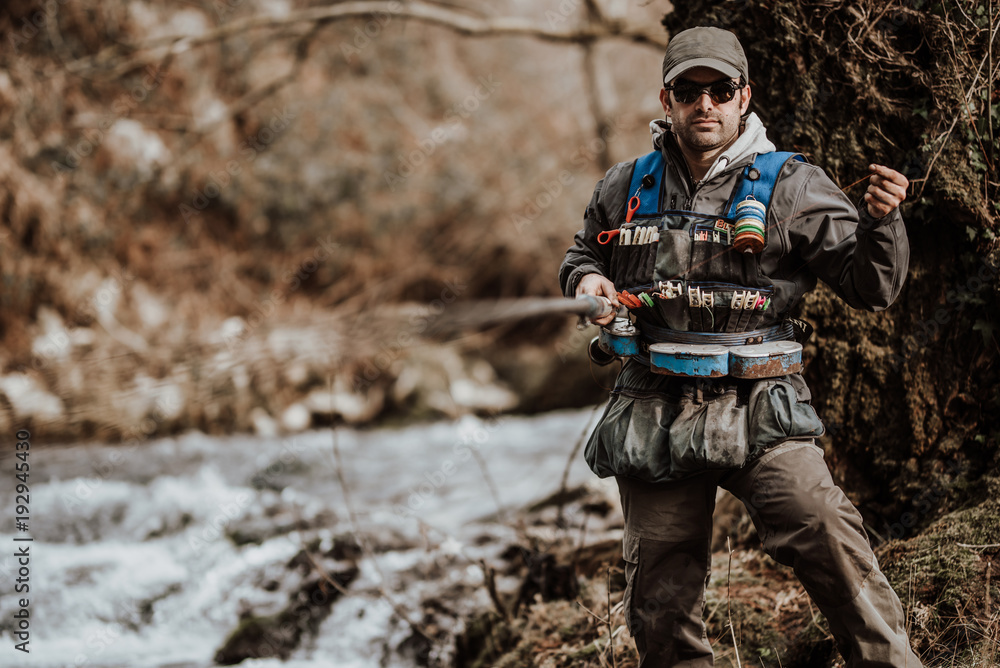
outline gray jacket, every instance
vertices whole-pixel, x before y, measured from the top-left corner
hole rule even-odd
[[[761,271],[774,282],[777,314],[790,317],[803,294],[814,288],[818,277],[831,287],[839,297],[854,308],[875,311],[885,310],[898,296],[908,270],[909,248],[904,225],[898,209],[878,221],[870,217],[863,205],[859,211],[818,166],[791,160],[784,168],[776,184],[768,214],[769,239],[761,257]],[[663,151],[667,163],[661,207],[721,214],[744,166],[752,162],[757,153],[774,150],[755,114],[751,114],[744,134],[750,140],[742,151],[721,158],[702,182],[694,183],[676,141],[660,122],[655,124],[654,147]],[[590,272],[608,276],[611,247],[596,243],[600,231],[619,227],[623,221],[634,160],[614,165],[596,187],[584,217],[584,227],[575,235],[574,244],[567,252],[558,275],[565,295],[572,297],[582,276]]]
[[[595,429],[585,452],[587,461],[598,475],[625,475],[652,481],[671,480],[709,468],[737,467],[762,448],[790,438],[822,435],[823,425],[808,402],[811,397],[802,376],[796,374],[749,384],[732,381],[694,381],[655,374],[631,359],[623,367],[602,420]],[[773,282],[775,317],[792,317],[802,296],[822,280],[851,307],[878,312],[888,307],[900,293],[907,271],[909,251],[904,225],[898,209],[877,220],[855,207],[820,167],[802,162],[788,161],[779,175],[768,211],[767,243],[760,257],[760,272]],[[758,154],[775,150],[758,118],[752,113],[740,138],[713,166],[702,181],[694,183],[676,141],[662,121],[651,123],[655,147],[663,152],[666,164],[661,209],[679,209],[721,215],[744,167]],[[573,296],[580,279],[589,272],[609,276],[611,246],[597,243],[598,233],[623,224],[634,160],[614,165],[597,185],[580,229],[560,268],[559,277],[565,296]]]

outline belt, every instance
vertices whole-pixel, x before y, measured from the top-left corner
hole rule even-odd
[[[791,322],[786,320],[772,326],[743,332],[726,333],[681,331],[656,327],[644,322],[641,326],[642,338],[648,343],[670,343],[703,344],[729,346],[739,346],[757,343],[794,340],[794,330]]]

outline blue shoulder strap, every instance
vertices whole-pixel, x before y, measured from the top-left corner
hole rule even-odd
[[[725,213],[725,217],[730,218],[733,214],[736,204],[750,196],[759,201],[767,207],[770,201],[778,175],[786,162],[792,158],[804,162],[804,158],[801,154],[789,152],[771,152],[758,154],[753,163],[745,167]],[[751,170],[757,171],[756,178],[751,174]]]
[[[648,215],[653,216],[661,212],[659,206],[661,196],[662,178],[665,165],[661,150],[654,150],[636,160],[633,172],[626,204],[626,212],[628,207],[628,202],[639,190],[640,205],[633,215]],[[643,180],[647,175],[652,177],[653,181],[651,186],[643,187]]]

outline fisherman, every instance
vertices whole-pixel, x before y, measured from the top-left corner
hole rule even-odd
[[[908,642],[902,605],[878,566],[857,510],[833,480],[815,439],[824,432],[803,378],[797,371],[763,378],[699,377],[697,371],[675,374],[651,367],[654,349],[683,362],[665,342],[707,344],[698,350],[718,350],[712,343],[764,345],[777,340],[789,351],[809,335],[804,324],[793,319],[795,308],[819,278],[853,308],[882,312],[897,298],[907,273],[909,250],[899,205],[905,198],[908,180],[888,167],[872,164],[867,191],[856,208],[823,171],[793,154],[777,153],[756,113],[748,113],[751,96],[747,59],[734,33],[701,26],[674,35],[665,52],[659,96],[667,119],[651,122],[654,151],[643,158],[616,164],[599,183],[559,273],[565,296],[594,295],[609,298],[615,308],[627,307],[633,318],[602,317],[596,324],[637,329],[641,346],[623,364],[606,409],[584,451],[589,465],[600,477],[616,476],[625,517],[626,617],[644,667],[714,665],[702,615],[711,562],[712,517],[718,486],[728,490],[745,504],[768,555],[792,569],[826,618],[847,666],[921,667]]]

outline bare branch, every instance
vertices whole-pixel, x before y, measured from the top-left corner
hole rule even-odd
[[[617,22],[595,23],[573,30],[557,30],[517,17],[481,18],[438,5],[421,2],[401,3],[381,0],[362,0],[325,7],[318,7],[290,13],[286,16],[254,16],[234,21],[199,35],[177,35],[160,37],[132,46],[113,45],[89,57],[68,63],[67,70],[75,74],[96,70],[110,70],[116,75],[137,68],[168,53],[176,54],[253,30],[276,30],[296,24],[326,22],[377,15],[397,16],[427,24],[440,26],[466,36],[525,36],[558,43],[587,43],[606,38],[619,38],[661,49],[665,47],[666,42],[662,35],[651,34],[641,29],[624,26]],[[152,52],[123,61],[123,49],[135,52]]]

